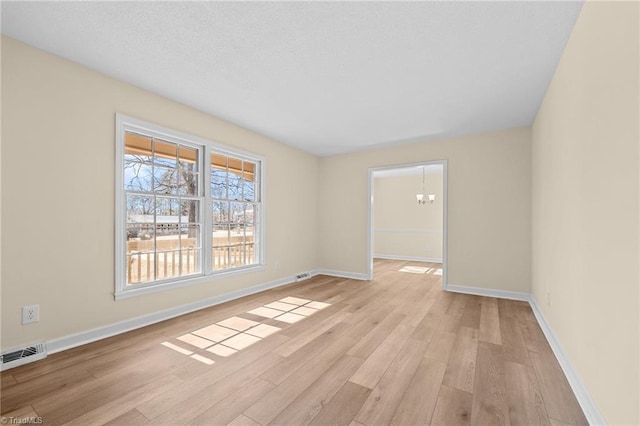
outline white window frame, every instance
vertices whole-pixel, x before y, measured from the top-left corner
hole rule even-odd
[[[118,113],[116,113],[115,137],[116,143],[115,182],[115,291],[114,296],[116,300],[206,282],[211,282],[212,278],[229,276],[266,269],[265,242],[265,187],[264,183],[265,169],[265,161],[263,157],[205,139],[173,130],[151,123]],[[124,186],[125,133],[128,131],[145,134],[173,142],[198,148],[200,159],[200,193],[197,195],[202,197],[199,214],[202,219],[202,239],[201,243],[202,273],[152,282],[126,285],[126,198]],[[212,239],[213,221],[211,209],[212,201],[210,185],[211,166],[210,161],[212,152],[256,163],[256,203],[259,207],[259,213],[256,224],[258,241],[254,248],[257,263],[216,270],[212,270]]]

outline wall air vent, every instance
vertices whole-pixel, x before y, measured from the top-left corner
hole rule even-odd
[[[295,279],[296,283],[297,281],[301,281],[307,279],[311,277],[311,274],[307,272],[306,272],[296,275]]]
[[[47,357],[46,346],[44,342],[16,350],[0,355],[0,371],[5,370],[36,361]]]

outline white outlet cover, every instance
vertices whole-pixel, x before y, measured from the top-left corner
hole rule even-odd
[[[30,305],[22,307],[22,324],[24,325],[34,323],[39,321],[39,305]]]

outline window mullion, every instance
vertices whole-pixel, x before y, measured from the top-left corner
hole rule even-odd
[[[213,267],[212,263],[213,251],[213,240],[212,236],[213,232],[211,185],[211,147],[205,146],[202,151],[203,158],[202,161],[201,186],[204,198],[201,209],[203,230],[202,241],[203,273],[206,275],[211,273]]]
[[[229,191],[229,158],[227,158],[226,170],[225,187],[227,203],[226,202],[227,209],[226,216],[227,238],[226,247],[227,257],[227,261],[226,266],[231,268],[231,197]]]
[[[265,228],[263,196],[264,168],[264,162],[257,162],[254,167],[254,178],[255,182],[254,197],[255,204],[253,206],[254,212],[253,225],[254,223],[253,238],[254,262],[258,264],[263,264],[265,261],[265,252],[264,237],[266,233]]]
[[[151,145],[152,149],[151,156],[151,188],[153,196],[153,243],[153,258],[154,262],[153,275],[153,279],[149,280],[151,282],[157,281],[156,272],[156,264],[158,247],[157,236],[158,229],[157,222],[157,201],[155,187],[155,143],[156,138],[152,136],[151,141]],[[147,254],[147,263],[149,260]]]

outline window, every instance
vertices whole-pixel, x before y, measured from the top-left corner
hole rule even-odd
[[[259,215],[259,205],[256,198],[256,174],[257,166],[256,162],[214,153],[210,155],[211,173],[211,207],[213,227],[212,262],[212,268],[216,270],[240,265],[251,264],[255,263],[255,241],[256,219]]]
[[[262,266],[262,219],[261,172],[264,162],[259,158],[196,137],[185,135],[118,114],[116,118],[117,145],[116,194],[116,298],[153,291],[162,287],[183,285],[210,275],[253,269]]]

